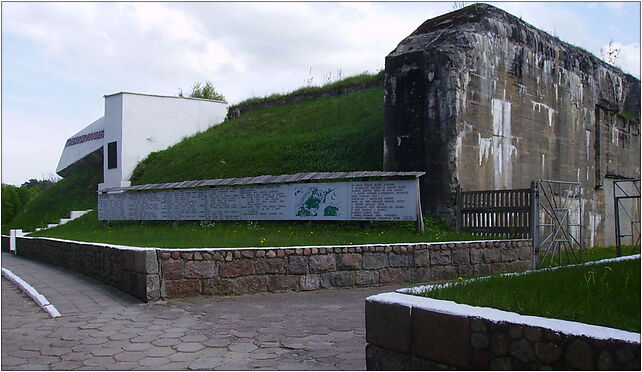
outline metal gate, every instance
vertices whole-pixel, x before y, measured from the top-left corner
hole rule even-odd
[[[520,238],[531,238],[533,242],[533,254],[535,266],[550,265],[556,261],[560,264],[578,262],[578,255],[583,251],[582,228],[582,214],[581,187],[579,182],[570,182],[550,180],[532,180],[530,189],[469,191],[465,192],[458,188],[456,194],[456,223],[457,231],[463,231],[478,235]]]
[[[613,181],[613,190],[615,215],[616,252],[618,257],[623,254],[624,247],[629,246],[631,251],[640,250],[640,179],[627,179],[621,180]]]
[[[478,191],[463,191],[457,186],[456,199],[456,227],[457,231],[464,231],[473,235],[512,238],[528,238],[530,234],[531,189],[488,190]]]
[[[558,264],[577,262],[579,253],[583,251],[582,234],[582,216],[581,187],[579,182],[571,182],[548,180],[534,180],[531,185],[533,201],[531,203],[531,223],[535,265],[539,267],[546,265],[552,265],[556,260]]]

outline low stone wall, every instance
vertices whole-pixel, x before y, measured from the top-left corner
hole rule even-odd
[[[161,295],[166,298],[202,295],[232,295],[257,292],[300,291],[316,290],[321,288],[373,286],[396,283],[406,283],[453,279],[495,273],[519,271],[531,268],[531,242],[527,240],[499,241],[377,245],[362,246],[255,249],[201,250],[158,250],[161,267]]]
[[[432,370],[436,369],[515,370],[573,369],[586,370],[640,370],[640,334],[572,322],[524,316],[492,309],[491,316],[485,317],[483,308],[476,308],[480,316],[470,312],[471,307],[443,301],[396,293],[390,293],[369,297],[366,301],[366,361],[368,370]],[[503,321],[501,313],[509,314]]]
[[[511,240],[410,244],[370,245],[335,247],[261,248],[235,249],[161,249],[126,247],[103,244],[73,242],[54,239],[24,237],[17,240],[18,254],[79,272],[114,286],[146,301],[159,299],[205,295],[235,295],[259,292],[304,291],[336,287],[361,287],[400,283],[425,282],[524,270],[531,268],[532,256],[531,242],[527,240]]]
[[[10,252],[10,237],[5,235],[2,235],[1,238],[1,251],[4,252]]]
[[[44,238],[24,238],[17,238],[17,255],[26,257],[62,267],[88,276],[118,288],[144,301],[153,301],[160,299],[160,286],[159,267],[155,249],[124,249],[108,245],[92,244]]]

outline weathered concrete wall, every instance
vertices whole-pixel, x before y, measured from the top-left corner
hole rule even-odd
[[[640,177],[640,81],[585,52],[561,41],[490,5],[478,4],[427,21],[386,57],[384,166],[385,170],[425,170],[428,175],[422,179],[422,204],[427,212],[453,221],[454,193],[458,184],[465,190],[528,188],[532,179],[549,179],[581,182],[583,188],[585,233],[586,242],[596,245],[613,244],[605,235],[605,210],[613,208],[611,200],[606,199],[604,189],[609,178]]]

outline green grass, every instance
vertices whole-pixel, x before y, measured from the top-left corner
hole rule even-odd
[[[516,276],[496,276],[475,280],[456,282],[449,286],[439,287],[422,294],[422,296],[453,301],[476,306],[490,307],[522,314],[569,320],[621,329],[634,332],[640,332],[640,259],[607,263],[563,267],[553,270],[544,270]]]
[[[182,181],[186,180],[285,174],[302,172],[370,170],[381,170],[383,165],[383,88],[373,88],[338,97],[328,97],[296,104],[283,105],[256,110],[211,128],[204,132],[186,139],[164,151],[152,153],[138,165],[132,178],[134,184]]]
[[[553,257],[552,264],[550,256],[544,261],[542,261],[541,268],[550,267],[562,266],[564,265],[589,262],[603,259],[616,257],[616,247],[612,246],[613,247],[596,247],[585,249],[581,252],[577,252],[576,256],[562,254],[562,259],[560,264],[560,255],[558,254]],[[622,249],[622,256],[631,255],[640,253],[640,248],[629,246]],[[543,254],[541,259],[544,259]]]
[[[150,154],[134,171],[133,184],[139,184],[217,178],[325,171],[381,170],[383,163],[383,88],[373,88],[341,96],[327,97],[296,104],[282,105],[251,111],[194,136],[187,138],[166,150]],[[69,210],[96,209],[96,185],[101,181],[102,173],[97,169],[79,172],[65,178],[30,202],[25,210],[8,223],[3,223],[2,232],[6,234],[10,228],[23,228],[26,232],[69,216]],[[349,85],[368,78],[357,76],[334,84]]]
[[[31,236],[50,237],[90,242],[96,242],[147,247],[170,248],[195,248],[200,247],[213,248],[279,246],[375,244],[465,240],[479,240],[471,235],[449,231],[441,222],[425,218],[426,231],[422,234],[416,232],[414,222],[375,222],[374,226],[366,230],[357,222],[342,222],[268,221],[255,222],[241,221],[225,221],[216,223],[182,222],[175,226],[168,222],[145,222],[143,226],[139,222],[123,221],[113,221],[106,228],[98,219],[95,211],[78,219],[52,229],[31,234]]]
[[[59,181],[54,185],[41,192],[25,206],[25,209],[8,223],[2,225],[2,234],[8,234],[9,229],[16,228],[22,229],[25,231],[31,231],[37,227],[44,227],[50,223],[56,223],[62,218],[69,218],[69,211],[76,210],[96,209],[96,197],[97,184],[102,181],[102,169],[97,168],[93,169],[88,168],[77,172]]]
[[[283,98],[305,94],[332,90],[346,88],[363,84],[373,83],[378,80],[383,80],[384,71],[383,70],[375,74],[371,74],[366,72],[353,76],[348,77],[343,79],[318,86],[308,86],[299,88],[291,92],[282,94],[277,93],[262,97],[253,97],[245,100],[237,104],[230,106],[230,111],[240,107],[256,104],[273,102]]]
[[[373,88],[342,96],[327,97],[300,103],[270,107],[249,112],[238,118],[227,121],[204,132],[186,139],[164,151],[152,153],[138,165],[132,178],[132,184],[140,184],[216,178],[256,176],[270,174],[274,175],[302,172],[372,170],[381,170],[383,166],[383,88]]]

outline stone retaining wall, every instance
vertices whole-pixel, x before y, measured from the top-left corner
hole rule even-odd
[[[336,287],[361,287],[400,283],[425,282],[524,270],[532,267],[531,240],[507,240],[415,244],[370,245],[334,247],[262,248],[234,249],[161,249],[114,246],[103,244],[74,242],[55,239],[24,237],[17,240],[18,254],[73,270],[110,284],[146,301],[159,299],[205,295],[234,295],[261,292],[305,291]]]
[[[258,292],[301,291],[316,290],[322,288],[371,286],[398,283],[425,282],[436,280],[443,280],[505,272],[521,271],[531,267],[531,242],[527,240],[379,245],[335,247],[277,248],[272,249],[184,250],[158,250],[161,273],[161,295],[166,298],[202,295],[232,295]]]
[[[640,334],[587,325],[578,326],[574,321],[570,329],[581,329],[585,335],[514,322],[490,320],[471,314],[460,314],[451,306],[447,312],[400,303],[380,301],[374,296],[366,300],[366,361],[368,370],[452,370],[456,369],[473,370],[565,370],[569,369],[590,370],[640,370]],[[601,330],[593,331],[598,328],[614,331],[610,333],[625,334],[623,338],[599,336]]]
[[[17,238],[17,255],[26,257],[62,267],[88,276],[118,288],[140,299],[147,301],[153,301],[160,299],[160,286],[159,267],[155,250],[151,249],[123,249],[106,245],[83,243],[43,238],[24,238]]]
[[[2,235],[1,238],[1,251],[4,252],[10,252],[10,237],[5,235]]]

